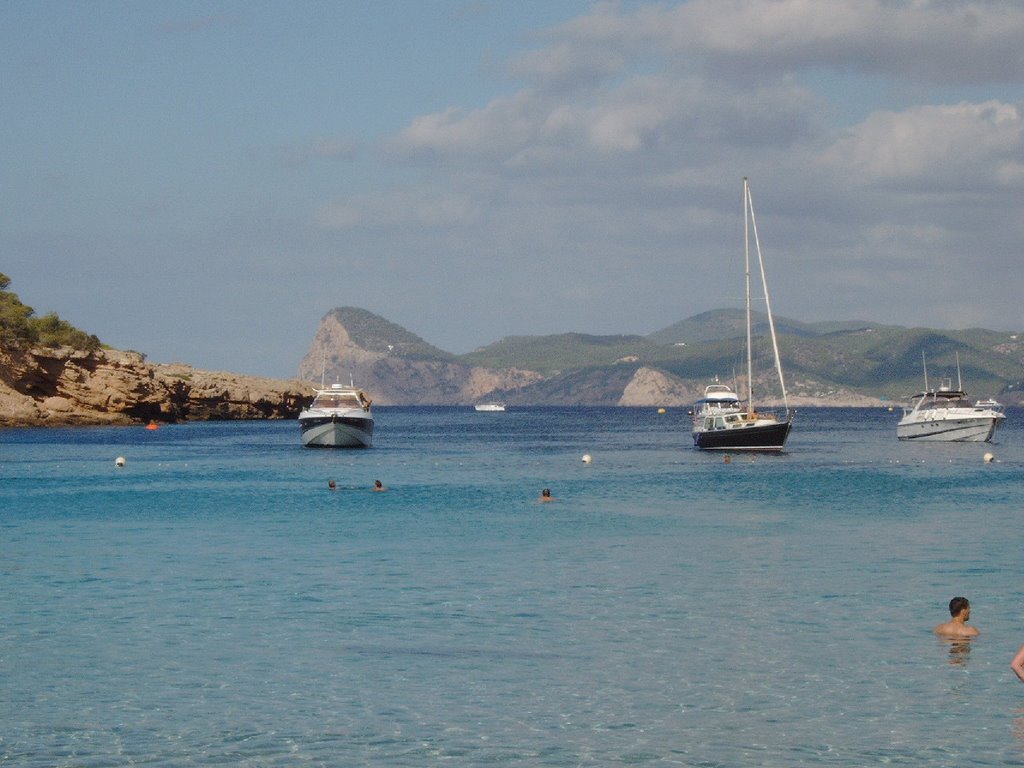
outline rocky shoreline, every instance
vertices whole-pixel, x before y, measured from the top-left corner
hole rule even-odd
[[[150,364],[140,353],[108,349],[86,352],[65,347],[56,349],[0,350],[0,427],[111,425],[247,419],[294,419],[312,399],[314,384],[298,379],[283,380],[201,370],[184,364]],[[439,364],[419,361],[374,360],[362,374],[373,383],[389,380],[395,390],[368,388],[378,404],[466,405],[512,381],[530,381],[523,372],[504,372],[509,381],[496,374],[485,380],[473,369],[435,371]],[[655,369],[642,367],[620,382],[605,382],[605,388],[583,387],[566,392],[564,401],[535,400],[550,405],[572,405],[588,393],[595,404],[641,407],[688,408],[702,392],[694,382],[685,382]],[[883,401],[849,392],[823,397],[791,397],[791,407],[884,407]],[[394,385],[414,379],[426,400],[416,400]],[[388,376],[381,379],[381,366],[389,362]],[[431,375],[444,381],[430,387]]]
[[[107,349],[87,353],[69,348],[37,349],[23,350],[0,350],[0,426],[11,427],[37,426],[110,425],[244,419],[293,419],[312,398],[312,385],[298,380],[282,380],[200,370],[183,364],[149,364],[140,353]]]

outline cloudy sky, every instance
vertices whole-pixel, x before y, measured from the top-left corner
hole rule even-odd
[[[452,352],[465,352],[505,336],[578,332],[647,334],[704,310],[742,305],[742,177],[750,176],[775,313],[806,321],[856,319],[912,326],[1024,330],[1024,5],[1014,0],[697,0],[685,2],[585,2],[581,0],[478,0],[67,2],[9,0],[0,5],[0,270],[37,314],[53,311],[116,347],[140,350],[156,361],[282,377],[294,374],[324,313],[349,304],[376,312]]]

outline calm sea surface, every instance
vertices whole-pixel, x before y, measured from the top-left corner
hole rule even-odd
[[[295,421],[137,427],[0,431],[0,764],[15,766],[567,766],[1024,765],[1024,689],[1007,667],[1024,636],[1024,411],[1012,410],[993,444],[917,445],[895,440],[896,414],[883,410],[803,409],[784,455],[733,458],[693,451],[683,409],[539,408],[488,414],[453,408],[378,408],[375,447],[364,451],[304,450]],[[937,640],[930,629],[947,618],[950,597],[968,595],[981,637],[963,646]],[[551,487],[555,503],[536,501],[543,487]]]

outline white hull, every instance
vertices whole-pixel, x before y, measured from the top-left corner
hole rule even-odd
[[[990,441],[998,424],[1004,416],[1000,414],[981,416],[947,416],[943,418],[914,420],[913,421],[903,420],[897,426],[897,437],[901,440],[915,440],[925,442],[986,442]]]
[[[473,406],[477,412],[502,412],[506,410],[505,405],[496,403],[486,403]]]
[[[904,408],[903,418],[897,424],[896,431],[898,440],[915,440],[925,442],[989,442],[996,428],[1005,417],[999,404],[993,400],[981,401],[972,405],[960,383],[959,357],[957,356],[958,387],[953,390],[950,378],[945,378],[938,389],[927,389],[927,369],[925,365],[926,390],[911,397],[911,404]]]

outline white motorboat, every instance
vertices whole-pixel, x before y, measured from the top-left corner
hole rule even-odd
[[[489,403],[481,403],[474,406],[475,410],[479,412],[502,412],[506,410],[506,406],[501,403],[491,402]]]
[[[902,419],[897,423],[896,432],[899,440],[914,440],[928,442],[987,442],[991,440],[996,429],[1005,418],[1001,405],[992,399],[972,403],[963,390],[959,372],[959,361],[957,357],[958,385],[954,390],[950,378],[945,378],[937,389],[929,389],[927,381],[927,369],[925,365],[925,390],[912,396],[908,405],[904,407]]]
[[[695,403],[693,414],[694,418],[699,419],[708,416],[730,413],[739,413],[742,409],[739,397],[731,387],[718,383],[707,385],[703,397]]]
[[[309,447],[371,447],[374,423],[370,400],[363,391],[353,386],[346,387],[340,384],[335,384],[327,389],[318,389],[311,405],[300,413],[299,418],[303,445]]]
[[[703,398],[696,403],[692,413],[692,437],[696,448],[706,450],[782,451],[792,425],[792,414],[789,410],[763,262],[748,179],[744,178],[744,241],[745,259],[747,390],[745,402],[727,386],[716,383],[707,387]],[[785,410],[784,416],[780,417],[770,411],[758,410],[754,404],[753,381],[752,323],[750,269],[750,237],[752,233],[758,262],[775,366]]]

